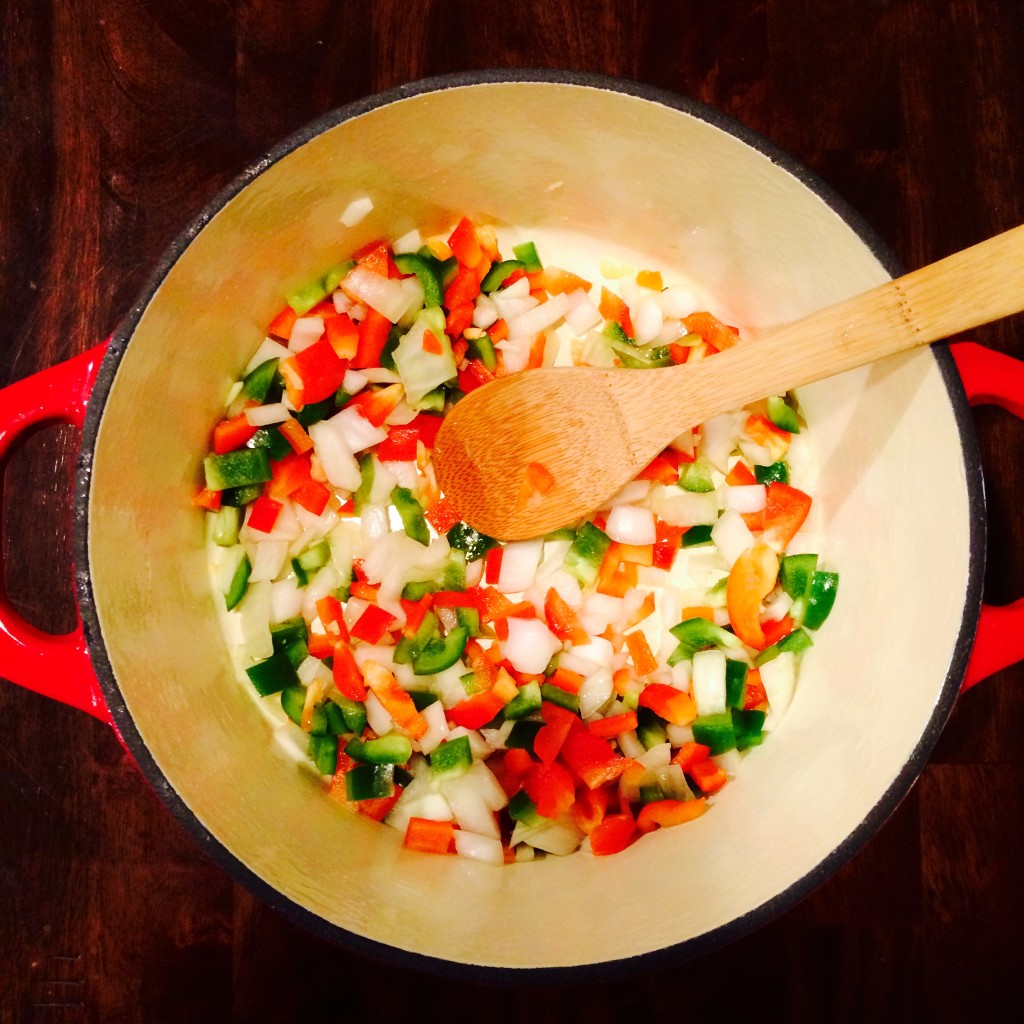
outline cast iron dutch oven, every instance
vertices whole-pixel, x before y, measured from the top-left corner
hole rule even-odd
[[[202,513],[190,504],[217,411],[287,292],[370,240],[449,222],[461,213],[523,227],[554,252],[561,241],[626,245],[699,281],[732,322],[757,326],[787,321],[876,285],[898,272],[893,259],[859,219],[793,160],[744,128],[699,104],[626,82],[560,72],[466,74],[415,83],[327,114],[274,149],[213,200],[178,239],[110,342],[2,392],[0,458],[30,426],[61,420],[83,427],[74,501],[76,584],[82,625],[69,636],[45,636],[0,604],[0,655],[5,676],[109,720],[149,781],[187,830],[235,877],[284,914],[351,949],[421,968],[496,979],[635,970],[709,951],[778,915],[828,877],[872,835],[914,783],[961,689],[1021,657],[1023,603],[1000,610],[980,604],[986,539],[982,479],[968,406],[973,399],[997,402],[1022,414],[1020,366],[975,346],[935,346],[805,388],[800,395],[817,446],[821,552],[843,577],[836,610],[804,658],[797,696],[783,723],[697,822],[651,835],[615,857],[572,856],[500,867],[404,851],[399,834],[327,801],[314,781],[272,751],[265,720],[233,675],[206,575]],[[338,223],[349,202],[369,194],[374,210],[353,229]]]

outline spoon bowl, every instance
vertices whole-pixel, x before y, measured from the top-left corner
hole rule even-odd
[[[674,438],[714,416],[1024,310],[1024,226],[1019,226],[921,269],[784,326],[768,329],[703,361],[650,370],[573,367],[528,370],[493,381],[464,397],[447,416],[437,437],[433,460],[440,487],[463,519],[482,533],[504,540],[527,539],[567,525],[591,513],[642,470]]]

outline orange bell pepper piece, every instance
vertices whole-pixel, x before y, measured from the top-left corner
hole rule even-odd
[[[667,799],[649,802],[642,807],[637,818],[637,828],[643,834],[661,827],[669,827],[691,821],[700,816],[707,810],[707,800],[703,797],[687,800]]]
[[[758,540],[738,557],[729,574],[726,593],[728,614],[734,632],[746,644],[759,650],[767,646],[765,635],[759,618],[763,599],[775,586],[779,565],[777,553],[768,544]]]

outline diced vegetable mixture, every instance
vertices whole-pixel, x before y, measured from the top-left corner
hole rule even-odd
[[[213,579],[238,658],[254,691],[280,718],[279,735],[296,741],[332,800],[397,829],[410,849],[501,863],[583,850],[597,856],[618,853],[648,832],[696,820],[790,706],[800,658],[833,606],[839,576],[821,564],[806,522],[811,506],[805,424],[793,395],[781,395],[698,426],[675,440],[631,484],[586,520],[530,541],[501,543],[470,528],[439,491],[431,464],[432,447],[446,408],[497,376],[558,361],[641,369],[706,358],[741,341],[740,333],[699,307],[684,284],[666,286],[659,272],[610,264],[597,282],[544,262],[532,241],[500,253],[493,230],[463,218],[443,236],[375,242],[289,296],[229,397],[224,419],[215,426],[196,505],[207,510]],[[532,485],[544,490],[543,468]]]

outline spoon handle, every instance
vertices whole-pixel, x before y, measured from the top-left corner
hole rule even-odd
[[[688,422],[696,423],[726,410],[828,377],[1021,311],[1024,307],[1024,224],[939,261],[794,322],[759,332],[751,341],[716,354],[714,358],[668,370],[660,382],[665,400],[684,410]],[[650,416],[640,411],[644,404],[650,410],[651,394],[637,396],[637,409],[623,409],[629,422],[636,413],[650,430]],[[686,424],[666,425],[662,433],[668,436],[676,426],[685,429]]]

